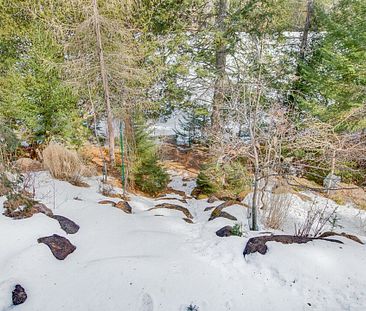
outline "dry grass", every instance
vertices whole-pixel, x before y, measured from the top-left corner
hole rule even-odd
[[[75,185],[86,185],[80,180],[86,170],[86,168],[81,159],[76,151],[70,150],[64,146],[60,144],[56,143],[51,143],[43,150],[43,163],[45,168],[48,169],[51,174],[54,178],[67,181]]]
[[[287,219],[288,215],[288,211],[291,205],[292,198],[292,194],[279,194],[271,193],[265,203],[262,214],[262,220],[266,227],[277,230],[282,229]]]

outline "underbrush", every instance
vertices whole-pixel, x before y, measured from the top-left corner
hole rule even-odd
[[[250,191],[251,187],[251,176],[246,167],[244,160],[237,160],[222,165],[210,164],[203,166],[197,178],[197,189],[200,194],[211,195],[215,195],[219,197],[242,197]]]
[[[74,185],[79,186],[85,186],[86,184],[82,182],[82,176],[89,176],[89,170],[84,164],[76,151],[67,149],[66,147],[60,144],[56,143],[50,143],[44,150],[42,155],[43,157],[43,162],[44,166],[50,173],[54,178],[67,181]]]

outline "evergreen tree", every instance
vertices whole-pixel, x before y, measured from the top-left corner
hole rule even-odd
[[[71,90],[62,83],[59,65],[64,59],[61,46],[56,43],[50,31],[39,21],[33,18],[28,7],[12,2],[2,4],[1,10],[2,30],[0,38],[0,68],[1,72],[0,81],[0,114],[6,123],[13,128],[29,143],[34,146],[41,144],[53,137],[75,143],[79,142],[82,137],[82,126],[77,105],[77,100],[72,94]]]
[[[132,151],[134,157],[129,157],[132,161],[132,174],[130,177],[129,183],[144,192],[154,195],[165,189],[169,181],[169,176],[159,163],[159,159],[156,144],[150,136],[149,132],[146,129],[146,125],[141,114],[137,114],[133,119],[134,145]]]
[[[306,109],[326,122],[332,123],[338,130],[345,129],[361,129],[366,127],[366,113],[365,109],[366,95],[365,91],[366,83],[366,2],[362,0],[341,0],[329,14],[319,8],[316,12],[322,31],[314,40],[311,55],[300,64],[300,78],[297,84],[298,91],[297,102],[302,109]]]

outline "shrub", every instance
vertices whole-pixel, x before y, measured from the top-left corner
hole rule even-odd
[[[169,181],[169,176],[162,167],[157,164],[157,157],[151,156],[150,158],[143,160],[140,164],[136,169],[134,176],[135,180],[135,183],[140,190],[151,195],[155,195],[164,189],[165,189]]]
[[[11,161],[19,144],[19,142],[14,132],[8,127],[6,125],[0,124],[0,163],[7,164],[5,163]],[[0,122],[2,122],[1,118]]]
[[[190,311],[198,311],[199,309],[199,307],[195,305],[191,304],[187,307],[187,309],[185,310]]]
[[[245,191],[249,189],[251,184],[251,179],[250,175],[246,169],[244,160],[239,159],[222,165],[208,164],[202,168],[197,178],[197,188],[199,189],[200,193],[209,195],[214,193],[218,194],[225,193],[230,196],[231,195],[236,196]]]
[[[242,224],[237,223],[237,224],[234,225],[231,231],[231,234],[234,236],[239,236],[239,237],[243,236]]]
[[[85,167],[82,162],[77,152],[72,150],[68,150],[65,146],[57,143],[51,143],[43,150],[43,159],[44,167],[49,170],[49,171],[54,178],[67,181],[75,185],[80,185],[82,173]]]

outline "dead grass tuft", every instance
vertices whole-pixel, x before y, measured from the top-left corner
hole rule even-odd
[[[67,149],[66,147],[60,144],[56,143],[51,143],[43,150],[43,163],[45,168],[48,169],[51,174],[54,178],[67,181],[74,185],[81,186],[86,186],[82,181],[83,172],[85,172],[86,168],[81,159],[76,151]]]

